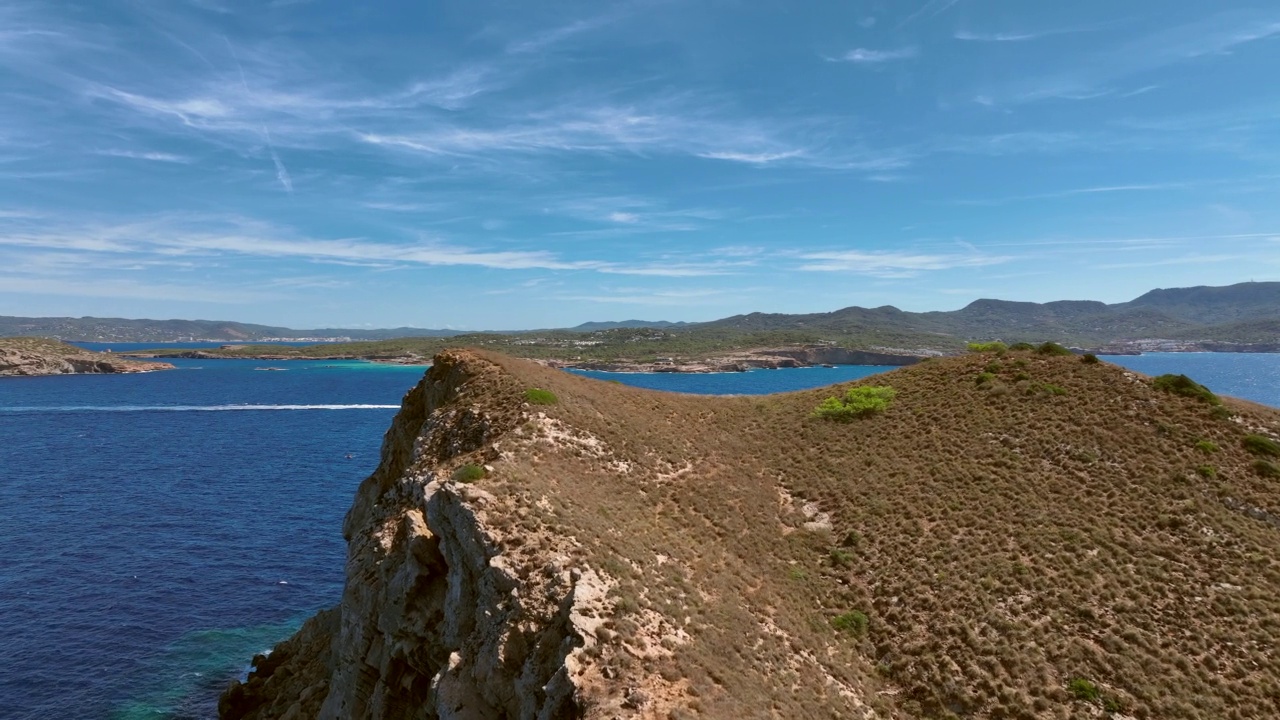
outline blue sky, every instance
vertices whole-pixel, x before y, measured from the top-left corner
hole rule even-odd
[[[954,309],[980,297],[1124,301],[1153,288],[1280,279],[1280,10],[1275,2],[925,0],[825,2],[720,1],[351,3],[345,0],[0,2],[0,314],[232,319],[292,326],[549,327],[620,318],[706,320],[741,312],[807,312],[889,304],[911,310]]]

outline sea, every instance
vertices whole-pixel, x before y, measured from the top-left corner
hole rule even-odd
[[[177,370],[133,375],[90,375],[0,379],[0,657],[0,719],[66,718],[149,720],[216,717],[216,698],[231,679],[244,676],[250,658],[292,633],[308,615],[339,602],[346,549],[341,537],[341,521],[359,482],[376,466],[381,439],[406,391],[420,379],[425,367],[328,361],[195,360],[176,360]],[[1184,373],[1217,392],[1280,407],[1280,354],[1152,354],[1104,358],[1147,374]],[[891,370],[886,367],[840,366],[698,375],[582,372],[586,375],[664,391],[718,394],[763,394],[821,386]],[[88,345],[94,349],[129,350],[132,345]]]

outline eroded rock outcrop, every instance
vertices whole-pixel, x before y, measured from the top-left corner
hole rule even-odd
[[[146,372],[173,368],[172,364],[161,362],[145,362],[120,358],[111,354],[94,352],[56,341],[39,338],[0,338],[0,376],[33,376],[67,374],[90,374]]]
[[[343,527],[349,546],[346,586],[341,606],[320,616],[269,656],[257,658],[248,682],[232,684],[219,707],[223,718],[524,718],[544,720],[579,717],[584,701],[582,680],[588,675],[577,656],[595,643],[592,632],[605,610],[606,581],[591,568],[569,563],[567,538],[543,537],[537,553],[507,553],[503,547],[530,545],[531,537],[514,538],[486,520],[495,496],[479,488],[450,480],[450,471],[464,461],[481,462],[497,457],[496,441],[521,419],[518,387],[505,383],[497,367],[466,353],[444,353],[418,387],[411,390],[385,439],[380,466],[361,486]],[[473,387],[487,397],[471,397]]]

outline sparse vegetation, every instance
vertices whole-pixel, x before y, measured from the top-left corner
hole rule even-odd
[[[823,401],[812,413],[817,417],[839,421],[846,421],[880,412],[886,409],[895,396],[895,389],[887,386],[859,386],[848,389],[843,397],[830,397]]]
[[[1221,405],[1221,400],[1207,388],[1184,375],[1164,374],[1153,379],[1152,384],[1155,389],[1170,393],[1194,398],[1215,406]]]
[[[838,631],[851,633],[857,636],[862,636],[866,632],[869,625],[869,617],[864,613],[858,610],[854,610],[842,614],[832,619],[831,622],[832,627]]]
[[[1252,466],[1256,473],[1261,476],[1267,478],[1275,478],[1280,477],[1280,466],[1273,462],[1260,458],[1254,460]]]
[[[1005,343],[998,341],[992,341],[990,342],[969,342],[967,347],[970,352],[987,353],[993,353],[1002,354],[1009,349]]]
[[[1205,464],[1207,465],[1201,465],[1197,467],[1197,473],[1203,477],[1211,479],[1217,477],[1217,470],[1215,466]]]
[[[457,482],[468,483],[474,482],[484,478],[486,475],[486,471],[484,467],[480,465],[468,463],[459,467],[453,472],[452,479]]]
[[[1070,356],[1074,354],[1070,350],[1063,346],[1053,342],[1045,342],[1035,348],[1037,354],[1049,356]]]
[[[1086,364],[1098,364],[1100,361],[1096,355],[1092,353],[1084,353],[1081,357],[1081,361]]]
[[[1025,342],[1018,342],[1011,345],[1009,348],[1012,351],[1024,352],[1033,350],[1036,348],[1031,343]]]
[[[1052,383],[1042,382],[1031,384],[1028,389],[1029,394],[1033,394],[1040,393],[1057,396],[1067,395],[1067,389]]]
[[[1248,434],[1242,440],[1242,444],[1246,450],[1255,455],[1274,457],[1280,457],[1280,443],[1266,436],[1257,434]]]
[[[556,395],[550,391],[539,388],[530,388],[525,390],[524,396],[526,401],[533,405],[553,405],[557,403],[558,399]]]
[[[1208,454],[1219,452],[1220,448],[1216,443],[1206,439],[1202,439],[1197,441],[1195,445],[1196,449]]]
[[[1096,701],[1100,699],[1101,693],[1097,686],[1092,682],[1083,678],[1074,678],[1068,682],[1067,689],[1075,699],[1087,701]]]

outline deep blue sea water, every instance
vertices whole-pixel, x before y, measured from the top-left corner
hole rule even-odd
[[[7,661],[0,673],[0,718],[203,718],[215,715],[216,697],[227,681],[244,670],[249,658],[291,633],[310,614],[340,598],[345,551],[340,522],[358,483],[376,464],[380,440],[402,396],[420,378],[423,368],[326,361],[177,360],[178,370],[150,374],[0,379],[0,653]],[[1106,358],[1146,373],[1184,372],[1218,392],[1280,406],[1280,355],[1155,355]],[[755,394],[799,389],[844,381],[886,369],[848,366],[704,375],[583,373],[639,386],[687,392]],[[255,371],[267,365],[287,368],[284,372]]]

